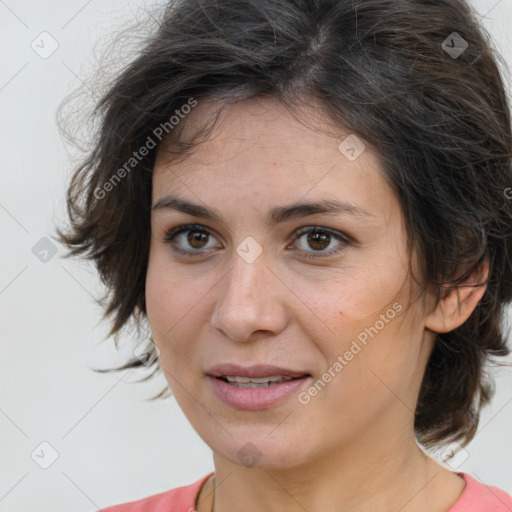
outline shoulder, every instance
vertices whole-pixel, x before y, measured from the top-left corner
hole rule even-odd
[[[195,501],[201,487],[213,473],[210,473],[199,480],[189,485],[179,487],[141,499],[100,509],[100,512],[194,512]]]
[[[465,489],[457,502],[446,512],[508,512],[512,511],[512,497],[507,493],[501,489],[494,486],[484,484],[479,481],[468,474],[464,473],[459,473],[464,479],[466,483]]]

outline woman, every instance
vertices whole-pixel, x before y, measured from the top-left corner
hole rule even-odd
[[[118,335],[129,320],[151,328],[152,350],[122,368],[152,363],[162,369],[174,396],[195,430],[213,450],[215,471],[193,484],[104,510],[109,512],[162,511],[299,511],[510,512],[512,499],[506,492],[436,462],[426,449],[462,447],[476,435],[480,408],[490,400],[492,388],[482,369],[490,359],[508,355],[503,325],[504,306],[512,300],[511,234],[512,204],[506,192],[512,182],[510,113],[496,59],[470,8],[461,0],[361,0],[181,1],[171,3],[139,56],[121,72],[97,106],[100,123],[96,146],[74,175],[67,195],[71,225],[61,236],[72,254],[92,258],[108,288],[106,315],[112,317],[112,334]]]

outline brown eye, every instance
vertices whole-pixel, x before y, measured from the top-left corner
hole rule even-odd
[[[323,232],[315,232],[313,231],[307,234],[307,242],[313,249],[317,250],[321,250],[326,248],[329,244],[331,239],[331,235]]]
[[[164,238],[164,243],[170,244],[172,249],[177,252],[188,255],[200,255],[204,253],[206,249],[211,249],[216,247],[208,246],[211,237],[212,241],[215,239],[206,227],[199,225],[181,225],[167,232]]]
[[[315,227],[302,228],[297,234],[295,241],[305,240],[301,245],[300,250],[306,258],[327,257],[338,253],[347,247],[350,243],[350,239],[341,233],[335,232],[328,229],[314,226]],[[330,247],[332,243],[337,241],[337,243],[332,250],[327,251],[326,249]]]
[[[191,230],[189,231],[188,232],[187,241],[190,245],[191,246],[197,249],[202,248],[203,248],[205,242],[207,242],[209,235],[203,232]]]

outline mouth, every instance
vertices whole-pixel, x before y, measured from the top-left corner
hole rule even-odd
[[[241,388],[265,388],[275,386],[281,383],[299,379],[304,377],[308,377],[310,374],[305,374],[300,377],[287,377],[278,375],[258,378],[252,378],[240,376],[225,376],[215,377],[234,387]]]
[[[230,363],[226,363],[211,368],[206,372],[206,376],[216,397],[229,406],[236,409],[253,411],[265,409],[285,403],[311,382],[312,374],[303,371],[281,368],[271,365],[255,365],[248,367]]]

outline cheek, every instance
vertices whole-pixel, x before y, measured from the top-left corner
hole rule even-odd
[[[348,339],[343,340],[344,359],[352,358],[342,372],[343,378],[339,380],[339,391],[348,400],[353,396],[358,396],[361,404],[367,404],[371,410],[379,410],[383,405],[395,402],[399,396],[406,409],[414,410],[416,388],[421,371],[421,329],[417,328],[418,320],[415,309],[405,310],[405,305],[397,301],[372,320],[359,326]]]
[[[326,277],[316,283],[309,280],[295,281],[293,289],[294,293],[301,299],[299,307],[304,314],[298,315],[305,330],[309,331],[313,325],[319,334],[326,335],[332,339],[346,340],[349,336],[355,336],[361,331],[379,321],[380,315],[388,313],[385,319],[394,318],[397,314],[393,306],[397,301],[405,309],[405,292],[402,288],[404,273],[394,272],[394,277],[386,272],[384,268],[374,267],[370,270],[362,268],[338,269],[332,278]],[[380,322],[377,327],[381,329]]]
[[[173,338],[179,319],[184,313],[184,296],[186,288],[183,280],[175,278],[177,274],[169,269],[165,257],[160,249],[156,250],[151,249],[146,279],[146,307],[148,319],[155,342],[163,356],[169,349],[170,342]]]
[[[147,316],[155,343],[159,349],[161,361],[170,369],[178,370],[174,364],[176,360],[182,360],[192,361],[193,351],[197,350],[197,346],[194,340],[200,339],[200,331],[208,320],[205,316],[207,312],[205,308],[205,300],[215,281],[207,279],[207,275],[200,275],[192,269],[181,269],[171,262],[164,249],[150,253],[150,257],[146,279],[146,304]]]
[[[189,275],[180,268],[173,264],[166,247],[153,240],[150,252],[146,280],[146,303],[149,322],[158,326],[163,323],[172,324],[174,319],[179,317],[181,312],[186,308],[189,296],[193,294],[192,288],[193,281]]]
[[[146,307],[148,319],[153,330],[157,329],[163,318],[165,318],[167,306],[171,303],[167,300],[170,290],[166,283],[166,278],[163,272],[162,265],[159,264],[158,257],[152,249],[150,255],[146,277],[145,289],[146,299]]]
[[[322,286],[322,292],[315,292],[314,297],[309,289],[308,304],[316,315],[309,315],[301,320],[302,329],[309,334],[310,338],[323,355],[323,371],[333,366],[338,361],[338,356],[342,356],[342,363],[332,370],[336,375],[345,376],[340,379],[335,379],[341,386],[340,391],[343,395],[350,390],[349,394],[358,390],[358,394],[367,395],[376,386],[382,386],[370,370],[380,375],[394,385],[400,386],[401,375],[407,378],[401,370],[404,366],[411,368],[410,362],[416,358],[421,336],[420,320],[413,305],[407,313],[409,288],[402,286],[407,274],[399,269],[392,269],[392,273],[385,268],[373,267],[372,271],[353,268],[342,274],[338,274],[335,280],[328,280],[328,287]]]

